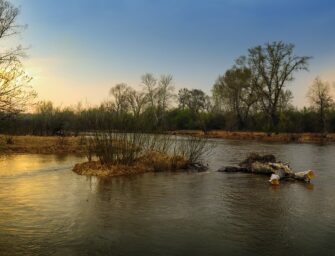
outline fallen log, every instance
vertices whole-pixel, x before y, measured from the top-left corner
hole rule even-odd
[[[246,173],[251,172],[246,168],[234,166],[225,166],[227,167],[223,167],[219,169],[218,168],[218,172],[244,172]]]
[[[271,154],[267,155],[263,155],[263,156],[256,153],[251,153],[245,160],[240,163],[239,164],[240,167],[242,167],[250,169],[252,164],[256,162],[261,163],[273,163],[277,162],[275,156]]]
[[[302,172],[296,172],[295,174],[288,164],[280,162],[277,162],[275,156],[271,155],[266,155],[262,156],[257,154],[252,154],[237,166],[231,166],[223,167],[218,170],[220,172],[230,172],[228,173],[237,172],[250,173],[261,174],[270,176],[269,182],[273,185],[279,185],[281,180],[296,180],[303,181],[309,183],[315,176],[314,171],[310,170]]]
[[[287,173],[283,172],[281,175],[277,173],[276,174],[272,174],[269,181],[272,185],[279,185],[279,181],[282,179],[287,179],[303,181],[307,183],[311,183],[309,182],[315,177],[315,173],[311,170],[306,171],[294,173]]]

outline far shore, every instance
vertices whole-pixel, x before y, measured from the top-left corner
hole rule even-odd
[[[32,154],[76,154],[81,155],[85,153],[85,148],[81,141],[81,137],[76,137],[72,136],[70,137],[48,136],[29,136],[31,135],[23,136],[0,135],[0,153],[5,154],[10,154],[19,153],[23,154],[27,153]]]
[[[269,142],[283,142],[314,143],[331,142],[335,142],[335,133],[329,133],[325,134],[321,133],[275,133],[255,132],[247,131],[243,132],[239,131],[233,131],[213,130],[205,132],[201,130],[178,130],[167,132],[170,134],[185,136],[191,136],[222,139],[241,140],[255,140]]]
[[[0,153],[6,154],[17,153],[49,154],[76,154],[81,155],[85,154],[85,145],[80,136],[68,136],[64,137],[56,136],[33,136],[29,135],[23,136],[0,135]],[[207,138],[227,139],[234,140],[254,140],[268,142],[283,142],[288,143],[292,142],[299,143],[314,143],[335,142],[335,133],[324,134],[318,133],[280,133],[250,132],[240,132],[216,130],[205,132],[201,130],[180,130],[176,131],[170,131],[166,133],[169,134],[184,136],[191,136]]]

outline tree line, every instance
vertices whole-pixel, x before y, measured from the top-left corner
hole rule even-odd
[[[24,113],[8,116],[0,128],[0,133],[8,133],[42,135],[54,135],[66,133],[78,134],[84,132],[109,129],[123,131],[161,132],[170,130],[200,129],[204,131],[219,129],[234,131],[299,132],[335,132],[335,110],[331,93],[331,86],[317,77],[306,95],[310,102],[310,106],[299,110],[291,104],[292,94],[287,90],[282,93],[278,101],[276,116],[274,122],[271,110],[264,111],[259,95],[249,88],[241,83],[251,75],[248,69],[239,70],[234,67],[218,78],[213,87],[211,97],[199,89],[191,89],[183,88],[175,92],[172,76],[163,74],[159,79],[150,74],[142,75],[140,89],[136,89],[124,83],[115,85],[110,91],[110,99],[97,106],[85,106],[80,103],[73,107],[55,107],[51,101],[42,101],[36,104],[34,113]]]
[[[220,75],[214,83],[210,94],[206,94],[203,90],[183,88],[176,91],[172,75],[162,75],[157,77],[150,73],[145,74],[141,77],[140,86],[133,87],[125,83],[117,84],[110,89],[110,99],[94,107],[79,104],[75,107],[56,107],[50,101],[35,102],[36,94],[31,85],[31,78],[25,72],[21,61],[26,50],[20,46],[0,52],[0,133],[9,133],[47,135],[61,134],[65,132],[77,134],[81,132],[108,129],[131,131],[135,130],[148,132],[187,129],[201,129],[205,132],[212,129],[265,131],[270,132],[335,132],[335,115],[334,102],[331,85],[317,77],[310,87],[306,96],[309,100],[309,106],[299,109],[292,105],[293,95],[289,88],[297,72],[308,70],[308,66],[311,56],[297,56],[294,51],[295,45],[279,41],[253,47],[248,50],[246,55],[238,57],[233,66]],[[16,22],[20,10],[6,0],[0,0],[0,42],[21,32],[24,27]],[[27,112],[27,107],[34,111]]]

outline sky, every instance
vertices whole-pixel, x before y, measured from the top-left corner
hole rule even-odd
[[[121,81],[138,88],[141,75],[149,72],[157,76],[164,74],[173,74],[176,89],[185,87],[202,89],[209,94],[216,78],[234,64],[234,60],[241,55],[247,54],[247,49],[264,43],[281,40],[285,42],[295,44],[295,54],[302,56],[312,56],[309,67],[309,72],[302,71],[295,75],[296,79],[287,86],[294,94],[294,105],[301,107],[307,104],[306,93],[314,78],[318,76],[332,84],[335,80],[335,1],[328,0],[208,0],[52,0],[11,0],[13,4],[21,8],[18,23],[29,25],[26,29],[15,41],[28,48],[27,56],[23,61],[28,73],[34,77],[33,85],[39,95],[39,100],[50,100],[61,106],[75,105],[79,100],[86,104],[95,105],[106,99],[110,88]]]

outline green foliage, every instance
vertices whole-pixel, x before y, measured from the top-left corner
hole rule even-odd
[[[191,110],[187,109],[181,110],[183,109],[175,109],[171,111],[170,111],[167,116],[168,121],[170,130],[174,130],[195,129],[196,125],[195,124],[196,120],[195,115]]]
[[[194,113],[204,112],[207,108],[208,102],[209,101],[208,97],[203,91],[198,89],[194,89],[190,90],[186,88],[184,88],[179,90],[178,94],[178,98],[179,108],[183,110],[187,109]]]
[[[257,102],[258,98],[256,92],[252,86],[252,73],[250,69],[246,67],[241,67],[233,66],[232,68],[227,70],[224,76],[220,76],[214,84],[213,89],[214,98],[220,98],[221,100],[222,107],[233,114],[233,117],[236,121],[236,125],[238,129],[244,129],[248,121],[250,112],[251,112],[252,108]]]
[[[230,112],[205,112],[197,114],[188,109],[183,109],[175,108],[166,112],[165,123],[159,127],[154,124],[155,117],[150,108],[143,112],[139,117],[135,117],[127,112],[122,115],[118,115],[113,112],[100,107],[86,109],[79,112],[69,109],[58,109],[45,113],[25,113],[20,114],[15,118],[8,118],[0,127],[0,133],[7,134],[55,135],[70,134],[77,135],[83,132],[93,132],[97,130],[105,131],[110,130],[132,131],[153,132],[160,132],[170,130],[193,130],[198,129],[207,131],[218,129],[239,131],[239,128],[234,113]],[[319,113],[315,110],[311,108],[305,108],[301,110],[291,108],[280,113],[277,132],[323,132],[319,119]],[[261,112],[252,113],[244,129],[246,130],[271,132],[268,125],[267,116]],[[335,132],[335,109],[329,110],[326,126],[328,132]]]

